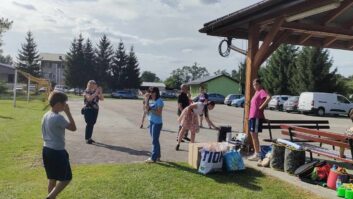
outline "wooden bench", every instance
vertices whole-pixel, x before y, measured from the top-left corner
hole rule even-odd
[[[272,120],[268,119],[263,122],[263,129],[268,129],[269,133],[269,139],[265,139],[263,140],[267,142],[271,142],[273,141],[272,132],[273,129],[281,129],[280,125],[283,124],[285,124],[297,126],[306,128],[319,130],[322,129],[330,129],[329,122],[328,120]]]
[[[353,136],[323,131],[306,128],[296,126],[286,125],[280,125],[281,129],[281,134],[290,136],[290,141],[295,142],[303,147],[303,149],[310,153],[310,157],[312,160],[312,153],[328,157],[334,159],[353,164]],[[350,149],[350,155],[345,154],[346,157],[341,157],[338,151],[328,149],[305,142],[301,142],[300,140],[304,140],[308,140],[312,142],[324,143],[330,145]],[[293,138],[300,139],[296,140]]]

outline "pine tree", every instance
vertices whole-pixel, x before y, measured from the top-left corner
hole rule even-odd
[[[125,48],[123,43],[121,40],[118,45],[118,48],[115,53],[113,58],[113,62],[111,66],[112,77],[110,82],[111,88],[116,89],[123,89],[124,87],[124,77],[127,63],[128,59],[128,57],[126,54]]]
[[[125,82],[126,88],[132,89],[136,89],[140,87],[141,83],[140,74],[139,64],[136,56],[134,50],[133,46],[132,45],[128,56],[126,68],[126,77]]]
[[[83,71],[85,71],[84,47],[84,39],[81,34],[80,34],[78,39],[75,38],[71,44],[70,50],[67,54],[66,56],[66,60],[65,65],[66,63],[65,72],[65,82],[67,86],[78,88],[83,88],[87,82],[86,78],[84,78]]]
[[[291,89],[292,82],[291,81],[292,77],[295,67],[295,61],[297,54],[297,49],[294,45],[283,44],[276,50],[270,58],[267,64],[265,69],[263,71],[264,74],[262,74],[265,88],[272,94],[292,94],[293,92]]]
[[[96,66],[95,62],[96,60],[95,53],[91,42],[89,38],[86,40],[86,44],[85,42],[83,51],[84,59],[84,71],[82,71],[84,77],[84,81],[87,82],[92,79],[96,79],[97,77],[96,73],[95,69],[96,70],[95,66]]]
[[[100,40],[96,50],[96,75],[97,73],[96,81],[101,85],[104,87],[108,87],[109,83],[109,80],[111,76],[111,72],[110,70],[112,61],[112,57],[114,53],[112,46],[109,40],[106,35],[103,35]]]
[[[27,31],[26,43],[22,44],[21,46],[21,50],[19,50],[19,53],[17,58],[18,60],[18,68],[23,71],[28,73],[36,77],[37,77],[41,76],[41,72],[39,62],[39,57],[40,57],[36,48],[37,48],[37,44],[35,42],[31,31]]]
[[[302,51],[299,53],[298,58],[296,63],[297,69],[295,76],[296,93],[298,94],[305,91],[328,92],[336,92],[342,90],[341,86],[342,86],[336,73],[337,72],[337,68],[330,72],[332,65],[332,59],[330,59],[328,51],[320,48],[312,47],[303,47]]]

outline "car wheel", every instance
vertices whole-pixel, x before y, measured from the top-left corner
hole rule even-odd
[[[278,108],[279,111],[283,111],[283,105],[280,105]]]
[[[242,102],[241,107],[244,107],[244,103],[243,104]]]
[[[322,107],[318,109],[317,114],[319,116],[324,116],[325,114],[325,112],[324,107],[323,109]]]

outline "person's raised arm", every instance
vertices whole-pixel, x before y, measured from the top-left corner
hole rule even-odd
[[[75,122],[71,114],[70,109],[68,104],[66,104],[64,110],[64,111],[67,116],[69,120],[69,125],[65,128],[71,131],[75,131],[77,130]]]
[[[98,87],[99,93],[98,95],[99,99],[99,100],[104,101],[104,99],[102,87]]]
[[[100,94],[99,93],[98,89],[96,89],[95,93],[94,93],[91,95],[85,92],[84,96],[87,101],[90,102],[96,97]]]

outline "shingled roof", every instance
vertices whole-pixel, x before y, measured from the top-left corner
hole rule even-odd
[[[238,83],[238,81],[229,76],[224,74],[219,74],[221,75],[210,76],[204,77],[188,82],[187,85],[196,85],[203,84],[212,80],[223,76],[232,80],[233,81]]]

